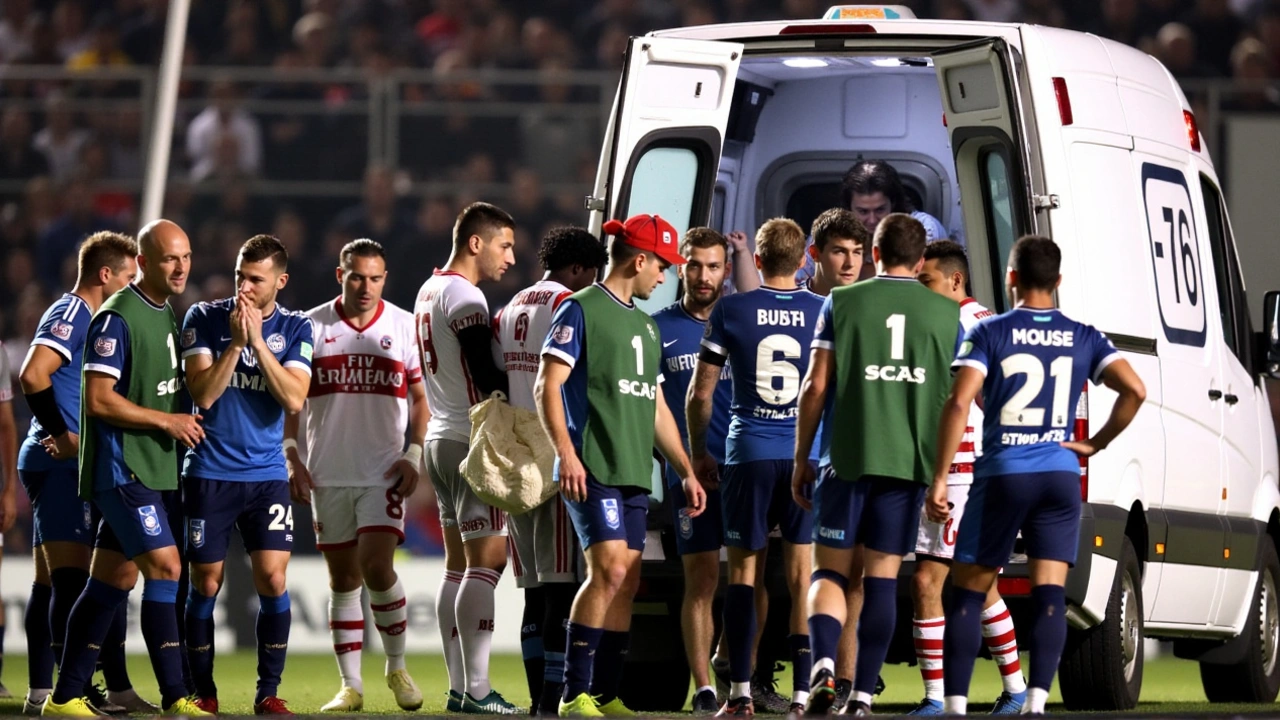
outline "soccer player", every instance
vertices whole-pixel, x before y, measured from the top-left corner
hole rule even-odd
[[[96,716],[83,695],[113,618],[141,573],[145,579],[140,620],[166,715],[209,716],[186,696],[176,606],[181,562],[168,515],[180,514],[177,445],[192,447],[204,440],[200,414],[179,411],[182,382],[178,366],[178,332],[168,298],[184,291],[191,265],[190,242],[181,228],[168,220],[157,220],[145,226],[138,234],[140,280],[105,300],[89,325],[85,348],[80,425],[80,496],[94,502],[104,517],[91,563],[91,576],[70,614],[58,683],[42,708],[43,715]]]
[[[300,416],[286,415],[283,447],[294,500],[312,505],[318,547],[325,559],[330,579],[329,621],[342,687],[321,712],[354,712],[363,708],[361,657],[364,626],[361,586],[368,587],[371,610],[386,654],[385,679],[399,707],[408,711],[420,708],[424,698],[405,667],[406,596],[392,564],[396,548],[404,539],[404,501],[417,486],[428,413],[410,313],[381,299],[388,274],[383,246],[367,238],[348,242],[340,252],[336,278],[342,289],[339,298],[309,310],[315,342],[311,381],[305,411],[307,458],[304,465],[296,445]],[[408,448],[403,444],[408,429]]]
[[[181,338],[185,378],[194,404],[204,416],[205,442],[186,452],[183,471],[183,494],[191,584],[186,610],[186,641],[198,706],[211,713],[218,712],[217,688],[213,678],[213,610],[224,579],[224,563],[233,528],[238,530],[250,558],[259,607],[257,621],[258,679],[254,705],[255,714],[291,714],[277,694],[285,662],[291,619],[290,602],[286,587],[286,569],[293,543],[293,524],[288,477],[281,443],[284,415],[300,412],[306,399],[311,376],[312,330],[308,316],[278,306],[275,295],[288,283],[288,253],[278,238],[257,234],[242,245],[235,267],[236,296],[192,306],[185,317]]]
[[[914,548],[921,505],[930,476],[926,463],[935,453],[936,425],[947,389],[945,378],[960,337],[959,308],[954,302],[928,290],[915,279],[923,260],[925,233],[919,222],[903,214],[890,214],[875,230],[873,254],[879,273],[876,278],[832,291],[823,306],[800,399],[792,487],[797,502],[813,508],[814,572],[809,601],[809,626],[814,662],[807,714],[825,714],[836,702],[834,660],[847,609],[846,593],[856,543],[864,546],[864,607],[857,621],[857,657],[850,713],[867,714],[895,626],[897,575],[903,556]],[[821,475],[810,500],[806,495],[816,475],[805,460],[809,455],[821,421]]]
[[[714,714],[718,709],[716,689],[711,686],[708,664],[715,627],[711,612],[720,572],[720,548],[724,545],[720,493],[713,487],[708,489],[706,510],[695,518],[689,517],[680,477],[673,466],[665,467],[666,497],[676,531],[676,551],[681,557],[685,579],[681,613],[685,650],[695,685],[692,707],[694,714]],[[665,399],[683,439],[687,444],[686,401],[706,323],[724,288],[725,277],[733,272],[729,258],[730,243],[726,237],[709,228],[690,228],[681,240],[680,253],[688,261],[676,269],[684,285],[681,299],[653,315],[663,341],[661,358]],[[732,385],[729,365],[724,366],[714,387],[711,418],[706,441],[708,453],[717,463],[723,462],[725,441],[728,432]]]
[[[662,280],[666,267],[686,262],[678,253],[676,229],[656,215],[636,215],[624,222],[610,220],[603,231],[614,236],[606,278],[562,301],[544,344],[535,395],[540,418],[557,451],[556,478],[586,558],[587,580],[578,590],[570,617],[565,660],[565,685],[558,711],[561,717],[623,716],[632,714],[617,696],[628,642],[633,599],[639,582],[651,482],[652,452],[655,447],[680,473],[690,518],[705,510],[705,493],[693,474],[674,419],[661,393],[660,340],[655,321],[632,303],[634,298],[647,299]]]
[[[477,284],[497,281],[514,262],[514,220],[503,209],[479,201],[463,209],[456,218],[452,252],[444,270],[437,269],[419,290],[414,310],[431,415],[427,431],[427,468],[436,493],[445,542],[446,571],[437,598],[437,615],[450,680],[449,711],[510,715],[519,711],[492,688],[489,677],[489,656],[495,624],[494,591],[507,561],[505,514],[480,500],[458,470],[468,454],[471,427],[469,409],[497,390],[508,391],[507,375],[495,363],[493,353],[494,338],[486,299]]]
[[[1029,629],[1030,673],[1024,713],[1041,714],[1068,634],[1063,584],[1077,553],[1081,504],[1078,456],[1089,457],[1104,449],[1131,423],[1146,397],[1144,383],[1103,334],[1054,310],[1054,293],[1060,282],[1061,249],[1047,237],[1020,237],[1011,251],[1006,286],[1013,310],[979,322],[966,336],[954,365],[956,375],[938,427],[934,479],[925,508],[932,522],[945,522],[950,515],[948,478],[956,449],[963,439],[971,404],[981,391],[986,409],[983,424],[983,454],[976,459],[973,483],[956,541],[952,599],[944,642],[946,714],[966,714],[968,688],[979,645],[982,611],[1001,565],[1007,561],[1020,530],[1026,545],[1032,589],[1032,613]],[[1106,424],[1091,438],[1069,439],[1083,378],[1119,393]]]
[[[28,639],[29,688],[23,712],[37,714],[53,686],[53,664],[61,660],[69,614],[88,580],[92,547],[100,515],[91,502],[78,497],[78,457],[82,358],[90,319],[104,301],[136,279],[138,246],[132,238],[113,232],[99,232],[86,239],[79,248],[77,284],[45,310],[20,372],[19,383],[34,417],[18,456],[18,474],[32,504],[35,583],[29,600],[25,625]],[[159,712],[159,708],[139,697],[130,684],[124,657],[127,603],[121,603],[103,646],[101,663],[108,688],[106,695],[92,685],[85,690],[91,704],[100,711]]]
[[[525,605],[521,628],[521,642],[533,713],[556,713],[563,682],[565,630],[577,585],[577,558],[580,552],[561,497],[558,493],[537,508],[508,518],[509,548],[517,585],[525,591]],[[545,235],[538,254],[545,273],[541,280],[516,295],[494,320],[510,388],[507,396],[512,406],[536,412],[533,392],[539,366],[541,346],[548,333],[555,310],[569,295],[593,283],[607,260],[604,247],[597,238],[581,227],[555,227]]]
[[[732,403],[721,484],[725,542],[728,548],[729,580],[724,603],[724,630],[728,637],[731,689],[719,715],[754,715],[751,687],[753,641],[757,633],[755,585],[763,571],[770,528],[780,526],[786,581],[792,600],[789,643],[794,679],[790,711],[801,711],[807,699],[810,652],[803,601],[809,586],[812,515],[792,501],[789,483],[795,439],[796,400],[808,360],[801,348],[811,338],[823,299],[794,283],[794,276],[805,260],[805,233],[793,220],[769,219],[757,232],[755,262],[764,279],[761,288],[723,298],[711,313],[697,363],[687,409],[691,456],[702,484],[715,484],[719,472],[708,450],[706,433],[712,413],[712,395],[726,361],[734,368]]]
[[[944,670],[942,652],[945,622],[942,600],[943,585],[949,573],[955,549],[956,533],[961,523],[972,483],[975,458],[981,454],[981,439],[974,430],[983,426],[983,413],[976,401],[970,407],[967,425],[945,481],[950,512],[945,523],[935,523],[926,516],[921,518],[915,549],[917,563],[912,583],[913,617],[913,635],[916,655],[925,687],[925,697],[911,715],[934,715],[942,713]],[[1014,626],[1008,610],[993,583],[988,592],[981,616],[983,638],[1001,673],[1004,690],[996,702],[993,714],[1017,714],[1025,701],[1026,684],[1021,672]],[[969,270],[965,249],[949,239],[928,243],[924,253],[925,262],[918,276],[919,281],[930,289],[960,304],[960,320],[966,332],[993,313],[966,294]]]

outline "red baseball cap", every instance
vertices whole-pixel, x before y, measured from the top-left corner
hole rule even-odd
[[[620,239],[629,245],[644,251],[653,253],[663,260],[673,265],[685,264],[687,260],[678,253],[679,234],[671,224],[657,215],[642,214],[633,216],[625,221],[611,220],[603,224],[603,231]]]

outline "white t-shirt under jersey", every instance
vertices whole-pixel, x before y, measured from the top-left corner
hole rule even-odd
[[[457,332],[476,325],[489,326],[489,313],[487,301],[480,290],[461,274],[437,269],[419,290],[414,310],[415,322],[428,403],[432,413],[425,440],[445,439],[469,443],[471,426],[469,409],[484,399],[474,383],[462,354]]]
[[[977,456],[981,454],[982,432],[984,413],[975,401],[970,407],[968,421],[961,443],[953,461],[948,478],[948,485],[971,485],[973,481],[973,466]],[[960,322],[966,333],[970,330],[981,320],[995,314],[972,298],[966,298],[960,305]]]
[[[405,433],[409,422],[409,386],[423,381],[411,314],[383,300],[369,324],[358,328],[342,313],[341,298],[307,311],[313,323],[315,343],[305,421],[308,468],[317,487],[390,486],[398,479],[384,480],[383,475],[403,454]]]
[[[539,367],[541,348],[550,329],[555,310],[563,300],[573,293],[558,281],[542,280],[517,294],[507,306],[498,313],[494,322],[497,339],[500,346],[502,363],[507,373],[509,384],[509,401],[512,406],[535,411],[534,388]]]

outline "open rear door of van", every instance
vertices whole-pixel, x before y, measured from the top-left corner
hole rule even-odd
[[[932,56],[943,102],[944,117],[951,140],[959,183],[975,291],[981,300],[984,290],[1003,308],[1003,272],[1011,247],[1018,236],[1035,230],[1036,220],[1031,203],[1034,192],[1028,179],[1033,177],[1032,159],[1026,150],[1013,50],[1004,39],[992,37],[966,42],[934,52]]]
[[[727,127],[743,45],[739,43],[669,38],[639,37],[630,39],[625,68],[606,138],[607,155],[600,164],[589,223],[590,230],[597,232],[604,220],[640,213],[660,214],[680,231],[708,222],[712,190]]]

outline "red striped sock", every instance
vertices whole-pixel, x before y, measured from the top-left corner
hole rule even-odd
[[[381,637],[386,658],[386,673],[406,668],[404,657],[406,640],[405,633],[407,626],[407,602],[403,588],[398,578],[391,588],[381,591],[369,590],[371,610],[375,621],[375,625]]]
[[[945,617],[924,619],[913,619],[913,636],[916,656],[924,684],[926,698],[941,701],[944,695],[943,678],[943,642],[945,627]]]
[[[354,688],[357,692],[364,693],[361,675],[361,654],[365,627],[360,588],[347,592],[331,592],[329,607],[329,625],[335,654],[343,686]]]
[[[1000,670],[1004,691],[1011,693],[1019,693],[1026,690],[1026,683],[1021,671],[1014,625],[1006,605],[1002,599],[982,611],[981,617],[983,641]]]

